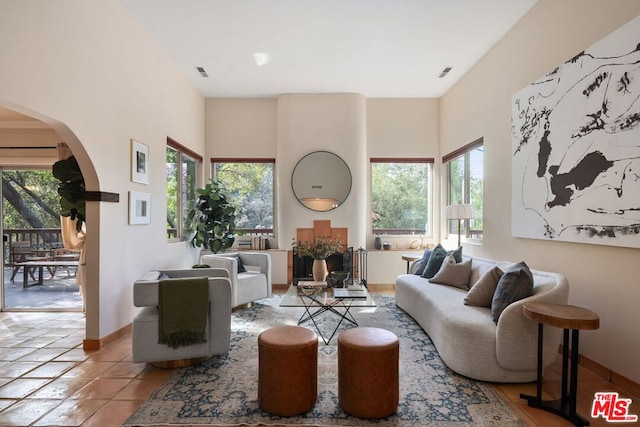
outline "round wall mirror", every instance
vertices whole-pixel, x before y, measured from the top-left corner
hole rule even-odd
[[[299,202],[309,209],[316,211],[329,211],[336,208],[346,200],[351,190],[352,180],[351,173],[345,161],[334,153],[323,151],[317,151],[304,156],[295,166],[291,179],[293,192]]]

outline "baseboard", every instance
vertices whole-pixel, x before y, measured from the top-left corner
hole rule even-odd
[[[124,327],[105,337],[100,339],[83,339],[83,350],[92,351],[99,350],[111,342],[115,341],[117,339],[130,333],[132,329],[132,324],[130,323]]]
[[[596,362],[581,354],[579,354],[579,364],[593,373],[607,381],[610,382],[636,396],[640,396],[640,384],[637,383]],[[558,352],[562,354],[563,347],[561,343]]]

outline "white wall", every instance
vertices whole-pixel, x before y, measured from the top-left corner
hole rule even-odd
[[[206,141],[208,157],[275,157],[278,200],[276,230],[279,248],[289,250],[297,228],[310,228],[316,219],[330,219],[334,227],[349,227],[349,244],[357,248],[361,246],[370,248],[369,283],[393,283],[397,274],[405,271],[406,263],[400,259],[402,253],[409,251],[408,244],[421,237],[406,239],[386,238],[395,244],[392,253],[377,253],[373,248],[373,239],[368,209],[370,196],[369,157],[439,157],[439,99],[368,99],[356,94],[285,94],[276,99],[236,99],[214,98],[206,100]],[[306,154],[320,150],[332,151],[342,157],[349,166],[353,179],[352,189],[345,203],[332,212],[314,212],[304,207],[295,199],[291,187],[291,175],[296,164]],[[432,227],[436,232],[423,242],[430,243],[438,239],[439,227]],[[438,200],[439,186],[433,184],[434,200]],[[438,177],[438,166],[434,164],[434,178]],[[438,224],[439,212],[435,212],[434,224]]]
[[[511,95],[596,42],[640,13],[640,2],[629,0],[612,0],[605,2],[598,0],[539,0],[526,16],[441,99],[441,151],[445,153],[484,136],[484,240],[481,246],[465,245],[466,252],[489,258],[517,261],[524,260],[534,268],[561,272],[567,276],[571,287],[569,302],[595,311],[600,317],[600,330],[581,332],[580,352],[589,358],[636,382],[640,382],[640,335],[634,330],[639,320],[637,306],[640,296],[636,264],[640,251],[636,249],[524,239],[511,237]]]
[[[165,236],[166,214],[165,147],[167,135],[198,152],[204,152],[204,100],[164,53],[132,19],[118,2],[61,0],[53,2],[28,2],[2,1],[0,5],[0,49],[3,65],[0,69],[0,104],[52,124],[61,140],[68,144],[78,159],[89,190],[119,193],[120,203],[88,202],[87,273],[87,339],[100,339],[129,324],[137,311],[132,302],[132,282],[151,268],[183,266],[192,262],[192,256],[185,243],[167,245]],[[147,185],[130,182],[130,138],[149,145],[151,182]],[[151,225],[129,226],[127,222],[127,193],[133,190],[152,194]]]

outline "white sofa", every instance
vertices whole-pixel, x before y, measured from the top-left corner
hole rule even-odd
[[[217,254],[207,254],[201,256],[200,263],[208,265],[213,268],[221,268],[228,271],[231,284],[231,302],[233,308],[250,303],[256,300],[272,296],[271,261],[270,255],[266,252],[225,252]],[[246,271],[238,272],[239,265],[242,265]]]
[[[568,301],[569,285],[564,275],[531,269],[534,284],[533,295],[510,304],[501,314],[496,325],[493,320],[491,308],[465,305],[464,300],[467,291],[455,287],[431,283],[427,279],[415,274],[404,274],[397,277],[395,284],[395,294],[396,304],[415,319],[432,340],[441,358],[448,367],[465,376],[484,381],[513,383],[535,381],[537,373],[537,323],[525,318],[522,312],[522,305],[527,302],[535,301],[564,304]],[[562,333],[562,329],[544,327],[544,340],[543,366],[547,367],[555,360]],[[513,263],[473,258],[469,284],[473,285],[483,274],[497,265],[504,271]]]
[[[133,361],[137,363],[146,362],[169,362],[203,358],[228,352],[230,340],[231,308],[231,286],[225,270],[208,268],[202,269],[166,270],[151,271],[134,282],[133,291],[134,306],[143,308],[133,320],[132,331],[132,351]],[[158,312],[159,296],[159,281],[164,278],[204,277],[209,276],[209,307],[207,327],[207,342],[198,344],[174,348],[158,343],[159,316]]]

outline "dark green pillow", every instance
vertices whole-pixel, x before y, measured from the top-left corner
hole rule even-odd
[[[494,322],[497,323],[501,314],[507,306],[514,302],[533,295],[533,279],[531,271],[524,261],[515,264],[505,271],[499,280],[492,301],[491,308]]]
[[[247,271],[240,257],[238,256],[236,257],[237,263],[237,273],[242,273]]]
[[[423,273],[421,277],[429,279],[433,278],[440,268],[444,260],[447,255],[447,251],[439,243],[432,251],[430,255],[426,265]]]
[[[457,264],[462,262],[462,247],[461,245],[458,249],[451,251],[450,251],[446,254],[452,254]]]

